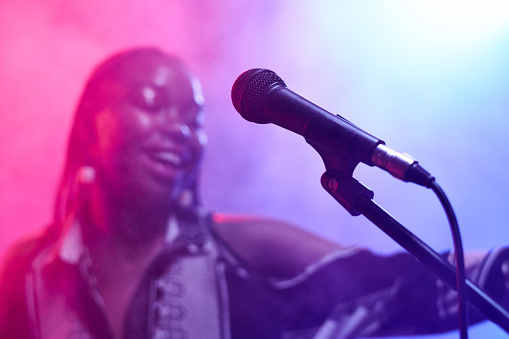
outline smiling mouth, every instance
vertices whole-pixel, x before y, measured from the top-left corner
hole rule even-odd
[[[177,168],[181,168],[185,166],[189,162],[187,157],[184,154],[171,151],[156,151],[149,153],[150,158],[166,166],[169,166]]]

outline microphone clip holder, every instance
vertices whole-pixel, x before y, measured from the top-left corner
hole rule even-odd
[[[339,169],[331,169],[328,168],[321,178],[322,187],[353,216],[363,215],[438,276],[443,281],[448,284],[451,288],[456,289],[456,274],[455,267],[392,217],[372,200],[374,193],[359,182],[343,170]],[[469,302],[476,306],[487,318],[509,333],[509,313],[479,287],[466,278],[466,290]]]

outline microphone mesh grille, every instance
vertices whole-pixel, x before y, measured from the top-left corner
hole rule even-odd
[[[265,69],[255,68],[244,72],[238,77],[233,86],[231,94],[232,102],[235,108],[246,120],[257,123],[269,123],[264,116],[263,111],[263,101],[262,99],[268,88],[276,84],[286,86],[284,82],[275,72]]]

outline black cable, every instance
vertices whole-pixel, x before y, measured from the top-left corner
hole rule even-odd
[[[467,306],[466,283],[466,279],[463,248],[458,223],[454,211],[447,197],[442,189],[436,182],[434,178],[415,161],[408,169],[406,173],[405,181],[413,182],[433,190],[440,201],[448,218],[453,240],[456,271],[456,287],[458,295],[458,322],[461,339],[468,339],[468,334],[467,330],[468,324]]]
[[[460,339],[468,339],[468,333],[467,329],[468,325],[467,304],[466,285],[465,281],[466,277],[465,268],[463,247],[458,224],[454,211],[446,195],[439,185],[433,180],[427,186],[432,189],[440,201],[443,207],[448,219],[453,239],[456,271],[456,284],[458,296],[458,319],[460,335]]]

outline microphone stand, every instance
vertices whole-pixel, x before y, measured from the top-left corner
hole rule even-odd
[[[353,216],[363,215],[431,270],[441,279],[451,287],[456,290],[456,277],[455,268],[441,256],[392,217],[373,201],[374,193],[342,170],[336,169],[329,169],[322,176],[321,181],[323,188]],[[474,305],[490,320],[509,333],[509,313],[470,280],[466,279],[466,289],[468,300]]]

